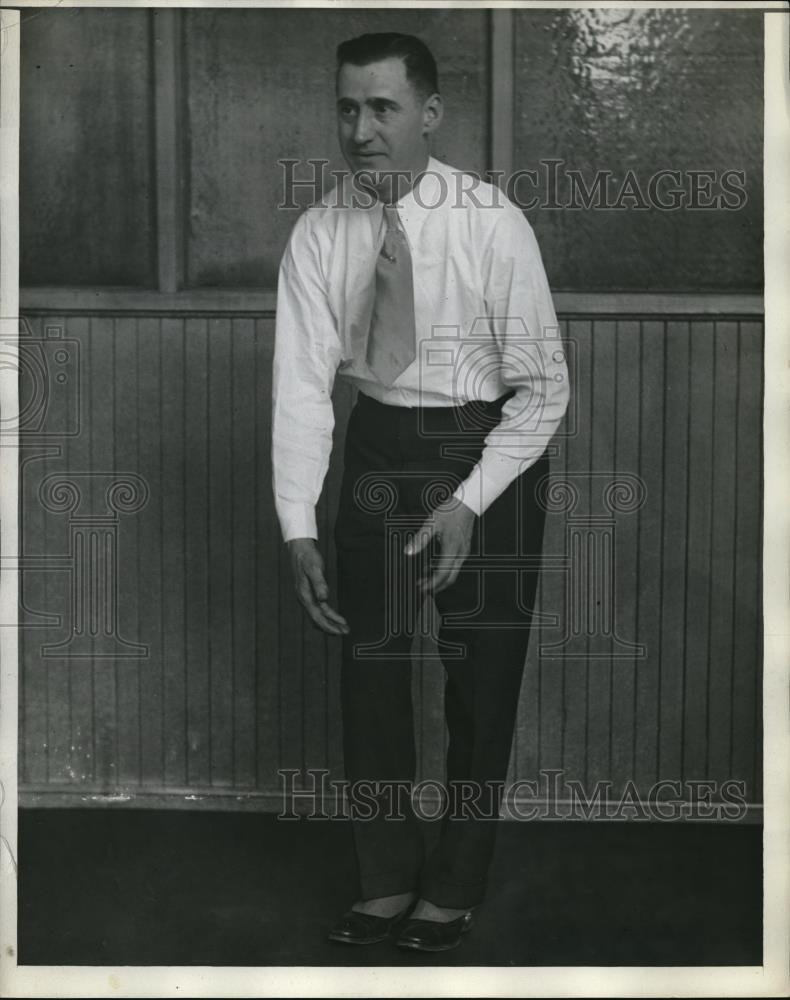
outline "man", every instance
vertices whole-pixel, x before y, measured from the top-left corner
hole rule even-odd
[[[484,893],[512,740],[542,542],[544,513],[534,491],[548,469],[547,445],[564,415],[569,394],[566,362],[537,244],[525,218],[498,190],[433,159],[428,143],[443,114],[433,56],[417,37],[372,33],[339,45],[336,85],[339,140],[351,173],[295,223],[280,269],[274,369],[273,464],[275,500],[299,599],[316,627],[342,638],[342,700],[345,764],[360,882],[359,898],[330,933],[331,940],[358,945],[383,940],[397,925],[399,946],[436,952],[457,945]],[[448,729],[447,808],[438,841],[426,859],[420,826],[398,792],[415,780],[415,758],[409,657],[417,604],[431,594],[442,617],[438,646],[446,672],[445,711]],[[330,395],[337,372],[360,390],[348,427],[340,510],[335,529],[338,558],[338,605],[328,592],[313,513],[328,467],[334,421]],[[379,808],[365,810],[355,789],[373,786]]]

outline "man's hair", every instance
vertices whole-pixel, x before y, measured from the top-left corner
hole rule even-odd
[[[358,66],[362,66],[389,58],[400,58],[404,62],[406,77],[421,97],[426,98],[438,91],[438,74],[435,60],[427,45],[415,36],[398,33],[368,33],[343,42],[337,47],[337,72],[345,64],[349,63]]]

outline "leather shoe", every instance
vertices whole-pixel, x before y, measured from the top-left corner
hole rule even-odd
[[[471,912],[451,921],[443,922],[413,918],[405,923],[396,941],[399,947],[428,952],[436,952],[449,950],[459,945],[463,934],[471,930],[473,923]]]
[[[382,917],[353,910],[346,912],[340,920],[330,931],[328,935],[329,940],[340,943],[361,945],[378,943],[388,938],[395,925],[404,918],[413,907],[413,902],[407,908],[391,917]]]

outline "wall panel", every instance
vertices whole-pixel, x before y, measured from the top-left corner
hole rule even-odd
[[[163,322],[157,317],[139,317],[136,322],[133,378],[136,389],[135,455],[138,469],[145,450],[147,479],[151,493],[145,516],[137,525],[136,581],[138,635],[156,638],[160,651],[158,662],[152,659],[150,669],[138,664],[137,671],[139,698],[140,750],[139,784],[144,785],[168,777],[167,761],[166,694],[169,676],[165,668],[167,657],[164,651],[164,610],[166,590],[163,574],[167,549],[164,528],[165,441],[168,436],[163,433],[163,374],[162,355],[164,344]],[[155,568],[147,575],[142,572],[143,564],[152,557]]]
[[[337,644],[307,626],[295,598],[274,515],[269,460],[272,316],[30,316],[34,334],[59,325],[81,348],[82,425],[57,453],[33,458],[46,444],[30,439],[22,466],[22,555],[47,557],[24,572],[22,597],[28,622],[46,610],[61,621],[23,629],[20,784],[29,801],[59,790],[86,796],[157,794],[277,802],[278,768],[342,770]],[[658,779],[744,779],[749,801],[760,801],[759,614],[761,323],[737,319],[570,316],[561,319],[565,336],[573,345],[573,402],[551,466],[554,479],[576,484],[576,507],[548,514],[539,613],[525,669],[511,778],[536,778],[541,768],[561,768],[591,792],[596,781],[610,781],[614,793],[632,779],[643,793]],[[134,513],[117,512],[117,654],[103,656],[96,636],[93,660],[44,649],[71,636],[76,572],[68,534],[76,513],[42,506],[45,476],[55,474],[80,484],[84,530],[106,524],[108,483],[135,473],[146,485],[146,500]],[[641,477],[645,502],[611,517],[615,639],[590,630],[568,638],[575,592],[567,583],[576,554],[568,531],[571,521],[591,538],[607,515],[602,499],[606,485],[628,476]],[[414,669],[421,774],[440,778],[445,737],[441,724],[442,667],[430,656]],[[341,462],[335,461],[321,503],[318,525],[327,542],[337,502]],[[353,394],[338,384],[336,448],[340,447]]]
[[[638,369],[634,374],[639,386],[639,403],[636,414],[640,432],[637,471],[647,487],[648,503],[637,512],[638,531],[636,545],[639,584],[636,601],[635,619],[639,626],[638,635],[648,649],[658,649],[663,625],[663,554],[666,544],[663,528],[664,500],[663,483],[669,396],[664,390],[667,368],[667,346],[664,323],[654,318],[640,321],[640,352]],[[635,729],[646,737],[634,742],[634,768],[637,784],[656,782],[660,773],[660,673],[655,662],[652,670],[646,670],[641,662],[635,670]],[[657,438],[655,433],[655,426],[661,426],[663,433]]]

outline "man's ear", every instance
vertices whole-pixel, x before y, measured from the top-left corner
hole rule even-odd
[[[423,134],[427,134],[433,131],[440,125],[443,115],[443,102],[441,97],[438,93],[434,93],[425,102],[423,108]]]

